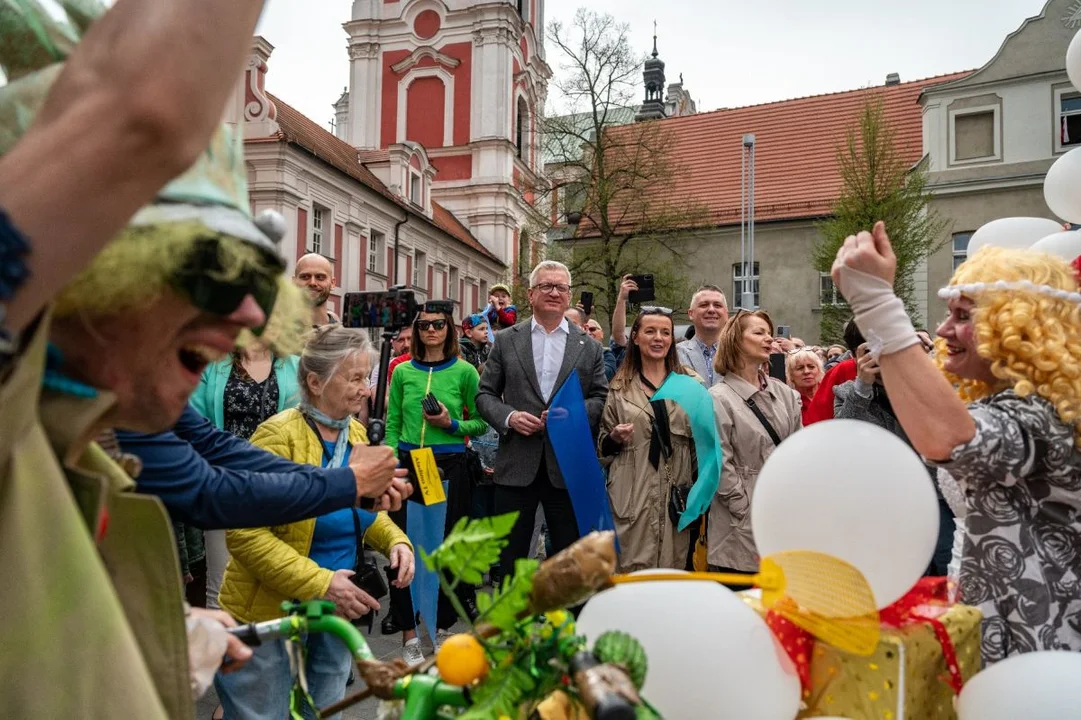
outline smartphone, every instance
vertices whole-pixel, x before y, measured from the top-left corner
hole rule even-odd
[[[776,327],[776,337],[780,338],[791,339],[791,327],[784,325],[780,325]]]
[[[592,312],[594,300],[594,294],[591,292],[583,292],[581,298],[581,302],[584,314],[588,317]]]
[[[654,276],[651,274],[643,274],[641,275],[633,275],[628,278],[636,283],[638,290],[632,291],[628,294],[628,302],[638,304],[655,300],[655,295]]]
[[[424,413],[431,416],[439,415],[441,411],[439,403],[435,396],[429,392],[422,402],[422,408]]]
[[[769,375],[774,378],[783,382],[787,382],[786,373],[786,355],[783,353],[772,353],[769,359]]]

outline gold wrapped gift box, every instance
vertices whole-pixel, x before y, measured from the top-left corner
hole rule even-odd
[[[799,718],[840,717],[855,720],[955,720],[954,692],[944,679],[948,673],[941,646],[931,625],[925,622],[916,622],[899,629],[883,628],[878,646],[872,656],[862,657],[844,652],[824,643],[815,643],[810,667],[811,689]],[[949,608],[930,607],[926,609],[942,623],[953,642],[962,676],[966,682],[981,668],[980,627],[982,616],[977,608],[955,605]],[[764,615],[764,609],[755,598],[746,597],[747,602]]]

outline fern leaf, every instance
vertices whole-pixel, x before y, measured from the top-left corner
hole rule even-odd
[[[516,561],[514,575],[504,579],[502,588],[496,590],[490,595],[483,593],[478,593],[478,609],[480,613],[477,622],[485,622],[505,632],[511,630],[517,622],[519,615],[529,607],[529,600],[532,589],[532,579],[539,565],[537,560],[521,558]],[[486,595],[483,603],[487,606],[482,609],[479,595]]]
[[[514,527],[518,514],[512,514],[473,520],[462,518],[445,538],[444,542],[429,555],[422,558],[428,568],[434,572],[446,572],[461,581],[475,585],[482,584],[484,573],[499,561],[501,551],[507,544],[506,538]]]
[[[492,670],[486,679],[472,690],[473,705],[460,716],[461,720],[498,720],[503,717],[517,718],[520,702],[534,689],[535,684],[529,673],[514,664],[506,665],[499,663]]]

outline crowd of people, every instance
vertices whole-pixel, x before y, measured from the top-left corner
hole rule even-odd
[[[950,309],[934,340],[912,324],[893,288],[896,260],[883,224],[846,240],[832,274],[854,313],[841,346],[811,348],[781,333],[765,310],[729,311],[723,291],[705,284],[688,301],[693,336],[677,338],[672,309],[644,305],[628,316],[632,279],[623,280],[605,346],[603,324],[572,303],[572,275],[560,262],[541,261],[526,279],[530,317],[521,321],[507,286],[493,286],[487,305],[458,324],[444,303],[428,303],[392,341],[395,358],[382,379],[366,332],[344,327],[330,309],[334,270],[321,255],[303,256],[289,278],[276,244],[285,230],[280,216],[251,216],[240,146],[218,122],[262,7],[262,0],[175,0],[169,3],[119,2],[94,24],[64,67],[18,43],[0,48],[5,69],[18,69],[18,120],[0,163],[0,459],[0,605],[5,611],[5,706],[15,717],[192,717],[192,701],[213,677],[227,718],[285,717],[294,673],[303,672],[319,705],[342,698],[351,667],[344,649],[314,636],[304,641],[303,667],[283,642],[250,649],[223,628],[277,616],[283,600],[327,599],[356,623],[385,609],[370,584],[368,546],[387,557],[390,589],[382,630],[402,634],[405,659],[422,659],[413,589],[422,520],[428,545],[461,517],[519,513],[499,562],[503,574],[542,546],[557,553],[580,537],[574,506],[546,429],[551,400],[572,375],[578,379],[619,538],[621,570],[695,567],[754,572],[759,562],[749,515],[759,473],[776,447],[805,426],[833,418],[871,422],[902,438],[922,457],[942,494],[943,534],[928,573],[957,575],[959,600],[983,611],[982,653],[985,664],[1037,649],[1081,651],[1081,294],[1072,267],[1045,254],[984,248],[960,267],[942,294]],[[678,519],[699,471],[689,418],[678,402],[655,398],[672,374],[694,378],[709,393],[723,458],[709,512],[681,531]],[[410,457],[430,450],[447,486],[444,512],[432,513],[409,481]],[[454,597],[440,598],[433,629],[437,645],[459,613],[476,614],[474,588],[459,584]],[[368,443],[372,389],[388,384],[385,445]]]

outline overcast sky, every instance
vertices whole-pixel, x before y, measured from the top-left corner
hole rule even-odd
[[[547,0],[546,19],[570,19],[578,7],[587,4],[599,11],[609,12],[630,25],[632,42],[644,53],[650,50],[653,19],[658,21],[659,48],[670,83],[681,74],[701,111],[861,87],[884,82],[887,73],[898,72],[904,81],[979,67],[992,58],[1007,34],[1017,29],[1025,18],[1040,14],[1044,0],[743,0],[588,0]],[[350,19],[351,0],[269,0],[258,31],[276,47],[270,63],[267,88],[320,123],[327,123],[334,113],[330,107],[348,83],[346,36],[340,25]],[[557,61],[549,52],[548,61],[558,73]]]

